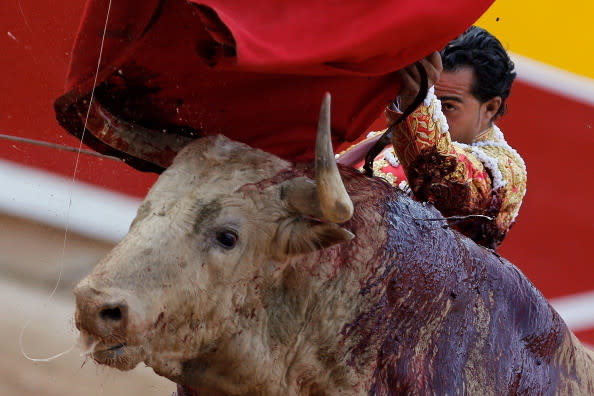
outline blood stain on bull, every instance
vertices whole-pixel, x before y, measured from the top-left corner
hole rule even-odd
[[[433,220],[441,215],[433,206],[418,203],[380,179],[367,177],[352,169],[339,168],[347,195],[336,194],[343,204],[352,200],[353,216],[339,224],[328,221],[333,202],[319,203],[328,199],[317,187],[325,182],[317,178],[314,166],[295,166],[274,156],[220,136],[200,138],[183,149],[148,194],[144,208],[122,242],[75,289],[77,300],[76,322],[84,345],[97,343],[93,357],[100,363],[127,370],[142,362],[179,385],[179,395],[210,394],[304,395],[309,394],[594,394],[593,356],[574,336],[546,300],[516,267],[490,250]],[[232,230],[237,237],[229,243],[217,239],[222,230]],[[151,277],[134,280],[141,268],[152,268]],[[148,248],[154,249],[150,257],[141,253]],[[185,260],[189,265],[180,268],[178,260]],[[318,155],[334,157],[332,151]]]

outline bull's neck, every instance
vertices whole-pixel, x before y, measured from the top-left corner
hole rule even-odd
[[[325,394],[325,390],[341,391],[345,394],[365,393],[371,381],[377,360],[376,353],[380,348],[382,332],[374,331],[376,324],[375,312],[381,308],[383,292],[374,275],[384,273],[382,266],[385,261],[376,257],[384,236],[378,233],[375,240],[362,233],[352,241],[316,254],[296,259],[285,269],[282,280],[270,290],[265,309],[268,320],[268,342],[276,351],[274,364],[283,368],[282,377],[286,378],[290,394]]]
[[[283,368],[291,394],[324,394],[326,389],[331,389],[333,393],[353,394],[366,393],[371,383],[377,360],[377,353],[387,331],[380,331],[382,310],[385,294],[384,278],[388,272],[386,250],[381,248],[386,245],[387,233],[381,204],[369,205],[369,198],[350,191],[357,208],[354,218],[343,226],[357,236],[353,240],[312,254],[292,259],[284,271],[282,279],[269,289],[268,302],[264,304],[268,322],[268,343],[279,350],[275,357],[275,364]],[[365,204],[360,204],[359,200],[366,200]]]

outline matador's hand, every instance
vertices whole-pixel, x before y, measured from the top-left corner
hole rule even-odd
[[[416,66],[412,64],[398,71],[402,84],[399,96],[400,100],[400,109],[406,109],[412,103],[420,88],[420,76]],[[439,52],[435,52],[425,58],[424,58],[419,61],[426,71],[428,79],[428,86],[430,87],[436,83],[439,79],[443,68],[441,58]]]

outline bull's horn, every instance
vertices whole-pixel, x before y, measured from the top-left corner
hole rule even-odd
[[[105,144],[129,155],[157,165],[163,168],[170,166],[176,154],[187,144],[196,138],[166,133],[162,131],[154,130],[135,125],[119,118],[112,114],[95,100],[88,110],[86,128],[99,140]]]
[[[332,147],[331,136],[331,115],[330,108],[331,98],[328,92],[324,96],[321,108],[316,141],[316,157],[315,161],[317,192],[321,211],[326,220],[336,223],[341,223],[347,221],[352,217],[353,211],[353,205],[351,200],[346,191],[336,164],[335,158]]]

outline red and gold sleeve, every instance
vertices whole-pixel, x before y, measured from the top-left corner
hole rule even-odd
[[[458,145],[453,143],[447,129],[447,124],[436,100],[432,100],[429,105],[423,104],[402,122],[395,127],[392,142],[397,155],[405,170],[409,184],[417,199],[432,202],[446,216],[483,211],[490,198],[492,188],[490,176],[481,161]],[[396,118],[399,114],[388,109],[388,118]]]
[[[479,142],[474,142],[470,145],[452,142],[439,101],[434,97],[422,105],[403,121],[395,127],[392,140],[395,152],[404,168],[411,190],[417,200],[431,202],[446,217],[476,215],[488,216],[492,220],[479,216],[449,222],[453,227],[483,245],[494,248],[502,241],[518,213],[526,188],[526,170],[523,160],[506,142],[500,130],[494,125]],[[397,118],[399,113],[387,110],[389,120]]]

